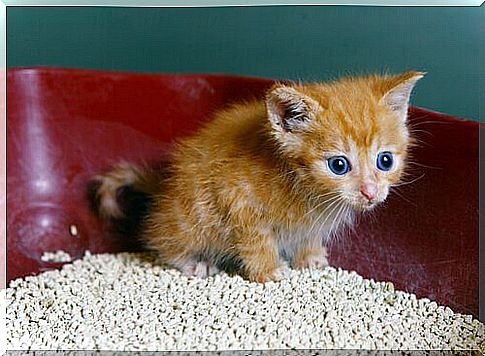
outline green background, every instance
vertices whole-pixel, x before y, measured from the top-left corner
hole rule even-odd
[[[309,80],[327,80],[341,75],[388,71],[397,72],[413,69],[423,70],[429,73],[417,86],[412,104],[460,117],[479,119],[479,104],[485,97],[479,95],[480,82],[483,78],[483,59],[480,55],[485,39],[481,23],[485,21],[485,11],[483,7],[373,7],[351,6],[272,6],[250,7],[181,8],[53,7],[7,7],[7,67],[53,66],[146,72],[211,73],[232,73],[242,75]]]

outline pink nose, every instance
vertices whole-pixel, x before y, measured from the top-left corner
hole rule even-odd
[[[360,190],[361,194],[367,198],[369,202],[373,201],[376,198],[377,194],[377,189],[376,185],[372,184],[363,184],[360,188]]]

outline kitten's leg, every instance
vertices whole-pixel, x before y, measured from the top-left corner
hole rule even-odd
[[[326,248],[322,245],[320,241],[304,241],[297,249],[292,259],[292,263],[293,267],[297,269],[310,268],[323,268],[328,266],[327,253]]]
[[[195,241],[189,233],[183,234],[179,234],[176,230],[169,233],[164,229],[160,228],[158,224],[153,224],[146,230],[144,235],[146,245],[151,249],[157,251],[160,263],[178,270],[185,276],[195,276],[201,278],[212,276],[220,272],[215,262],[209,258],[200,259],[201,255],[200,250],[201,246],[195,245],[191,242]]]
[[[207,251],[207,239],[202,235],[201,231],[194,229],[193,219],[189,216],[189,212],[183,211],[183,205],[176,199],[155,201],[151,214],[146,221],[142,237],[147,247],[158,252],[159,261],[163,264],[179,270],[183,275],[203,278],[214,275],[220,272],[216,265],[216,261],[201,251]]]
[[[263,283],[270,281],[277,281],[284,278],[288,266],[280,259],[277,242],[271,234],[248,232],[239,238],[236,247],[243,266],[245,276],[251,281]]]
[[[191,259],[183,263],[179,263],[173,266],[181,271],[181,273],[187,276],[193,276],[201,278],[205,278],[216,274],[220,272],[217,266],[208,261],[199,261],[195,259]]]

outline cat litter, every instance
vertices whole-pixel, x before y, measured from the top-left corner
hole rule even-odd
[[[337,348],[356,349],[471,349],[483,351],[485,347],[485,326],[470,315],[461,315],[428,299],[417,299],[415,295],[394,290],[393,284],[364,279],[356,273],[330,267],[323,270],[288,271],[287,279],[277,283],[258,284],[245,281],[241,277],[222,274],[205,279],[182,276],[178,271],[164,268],[156,264],[154,255],[147,253],[129,253],[92,255],[88,253],[83,258],[65,266],[60,270],[48,271],[36,276],[13,280],[6,292],[7,314],[7,348],[11,350],[69,349],[138,350],[176,350],[333,349]]]
[[[61,250],[58,250],[54,252],[44,252],[41,257],[41,260],[45,262],[71,262],[72,260],[71,256],[66,252]]]

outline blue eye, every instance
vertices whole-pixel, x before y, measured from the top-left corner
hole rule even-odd
[[[377,168],[380,170],[385,171],[389,171],[392,167],[394,162],[392,153],[388,152],[380,152],[377,158]]]
[[[339,175],[343,175],[350,171],[350,166],[349,162],[346,157],[342,156],[336,156],[328,159],[327,162],[329,168],[334,174]]]

